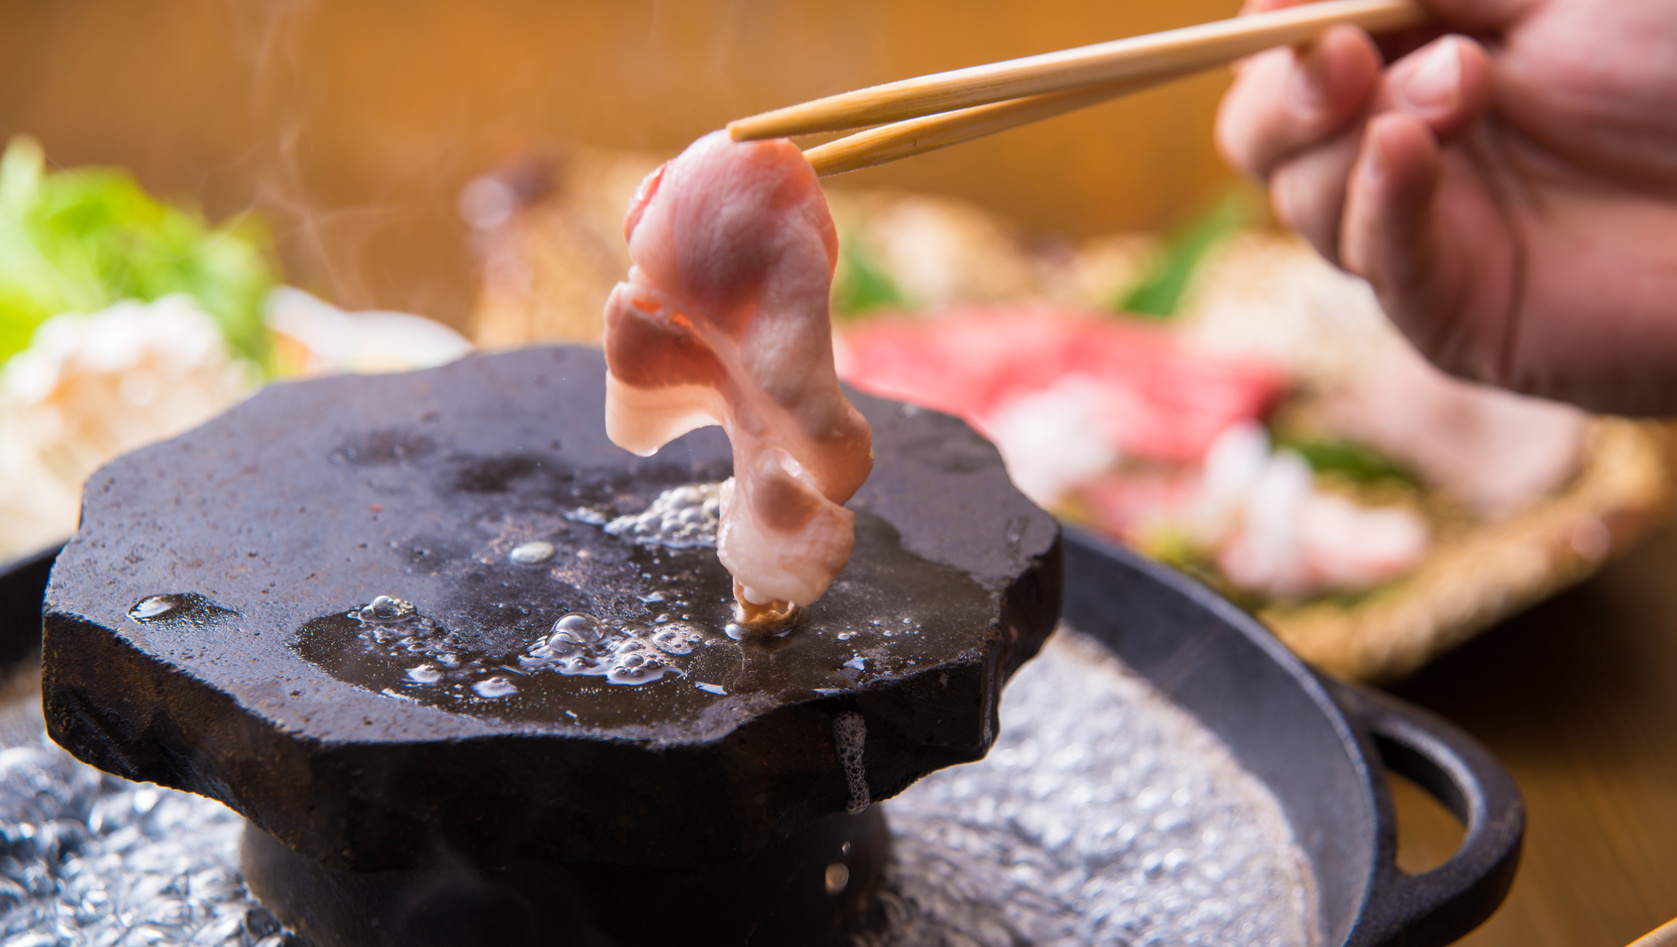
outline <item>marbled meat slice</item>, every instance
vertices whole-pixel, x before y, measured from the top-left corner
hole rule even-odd
[[[1162,327],[1044,302],[951,308],[934,319],[871,319],[842,338],[845,380],[861,390],[958,415],[998,442],[997,419],[1021,399],[1076,381],[1100,424],[1088,435],[1105,440],[1121,457],[1196,464],[1221,434],[1236,423],[1261,418],[1287,388],[1283,373],[1260,359],[1209,353]]]
[[[721,423],[732,441],[736,476],[722,488],[719,557],[734,578],[743,613],[774,603],[808,604],[820,596],[847,561],[853,544],[853,515],[841,505],[857,490],[872,468],[871,439],[867,423],[840,391],[832,357],[828,296],[838,248],[835,229],[814,171],[796,147],[786,140],[734,143],[721,132],[706,136],[648,177],[631,203],[625,226],[633,266],[606,306],[607,430],[615,444],[646,455],[692,428]]]

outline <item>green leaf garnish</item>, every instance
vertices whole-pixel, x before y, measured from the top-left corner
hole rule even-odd
[[[1420,480],[1414,473],[1395,460],[1366,445],[1350,441],[1335,439],[1294,439],[1277,438],[1276,448],[1293,450],[1302,456],[1314,472],[1325,475],[1337,475],[1357,484],[1371,485],[1389,483],[1415,488],[1420,488]]]
[[[126,298],[148,301],[173,293],[187,293],[216,321],[230,346],[259,365],[267,366],[268,342],[262,319],[262,301],[276,281],[266,253],[266,235],[253,219],[213,228],[196,213],[170,207],[150,197],[126,172],[95,167],[47,173],[41,147],[29,137],[17,136],[0,157],[0,363],[27,347],[37,327],[51,317],[64,312],[95,312]]]
[[[1123,312],[1167,321],[1177,314],[1194,274],[1213,250],[1246,227],[1255,215],[1248,198],[1239,192],[1230,192],[1209,210],[1166,238],[1159,257],[1137,280],[1114,299],[1113,307]]]
[[[832,314],[837,319],[852,319],[877,310],[910,308],[910,303],[863,241],[849,237],[840,240],[840,250],[832,288]]]

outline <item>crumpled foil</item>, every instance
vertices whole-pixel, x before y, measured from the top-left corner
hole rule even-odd
[[[895,851],[880,905],[886,929],[857,938],[858,947],[1002,947],[1052,945],[1312,947],[1317,941],[1317,907],[1309,866],[1275,800],[1208,731],[1092,642],[1062,631],[1010,684],[1003,702],[1001,735],[986,761],[933,773],[887,804]],[[82,764],[45,737],[37,694],[24,693],[0,707],[0,943],[22,947],[308,947],[251,897],[236,864],[242,819],[219,803],[182,792],[122,780]]]

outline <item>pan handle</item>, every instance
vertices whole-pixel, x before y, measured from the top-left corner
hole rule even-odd
[[[1453,726],[1427,712],[1376,692],[1337,681],[1323,680],[1348,717],[1365,729],[1386,768],[1412,780],[1447,807],[1467,828],[1458,851],[1442,865],[1414,876],[1397,868],[1395,830],[1380,840],[1380,855],[1358,930],[1357,945],[1447,945],[1487,920],[1502,901],[1512,881],[1522,845],[1525,815],[1522,797],[1510,774],[1482,747]],[[1389,816],[1390,801],[1388,796],[1380,801]]]

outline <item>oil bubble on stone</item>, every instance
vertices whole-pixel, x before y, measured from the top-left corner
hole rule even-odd
[[[397,595],[380,594],[361,605],[305,623],[289,646],[301,656],[341,680],[389,697],[416,701],[452,711],[491,716],[551,720],[559,713],[599,709],[601,697],[578,678],[633,688],[680,675],[706,638],[700,627],[673,620],[657,623],[577,612],[562,613],[537,637],[503,652],[487,652],[473,639],[442,625],[419,606]]]
[[[533,565],[543,563],[555,557],[557,550],[553,543],[542,541],[533,541],[521,544],[510,551],[507,557],[514,563],[526,565]]]
[[[378,595],[367,605],[356,610],[355,617],[362,622],[385,624],[403,621],[415,617],[416,611],[412,603],[387,595]]]
[[[702,483],[678,486],[662,492],[642,513],[620,516],[601,525],[607,533],[624,538],[636,543],[681,548],[715,546],[720,515],[720,483]]]
[[[493,698],[503,697],[517,692],[519,688],[503,676],[494,676],[474,684],[473,689],[480,697]]]
[[[652,643],[660,650],[673,655],[684,655],[690,653],[702,637],[699,632],[689,627],[679,627],[669,626],[656,631],[652,636]]]
[[[179,608],[179,600],[177,596],[169,595],[154,595],[141,600],[130,609],[129,616],[137,621],[146,622],[162,618]]]
[[[185,623],[197,625],[208,625],[236,616],[237,612],[214,603],[199,593],[163,593],[148,596],[139,600],[128,611],[128,618],[142,624],[164,624]]]
[[[644,623],[632,621],[605,621],[589,614],[573,613],[557,619],[549,636],[535,642],[529,650],[518,658],[519,667],[529,672],[548,670],[571,676],[599,676],[614,684],[643,684],[658,680],[668,672],[677,669],[670,655],[688,655],[702,638],[696,629],[662,627],[655,632]]]

